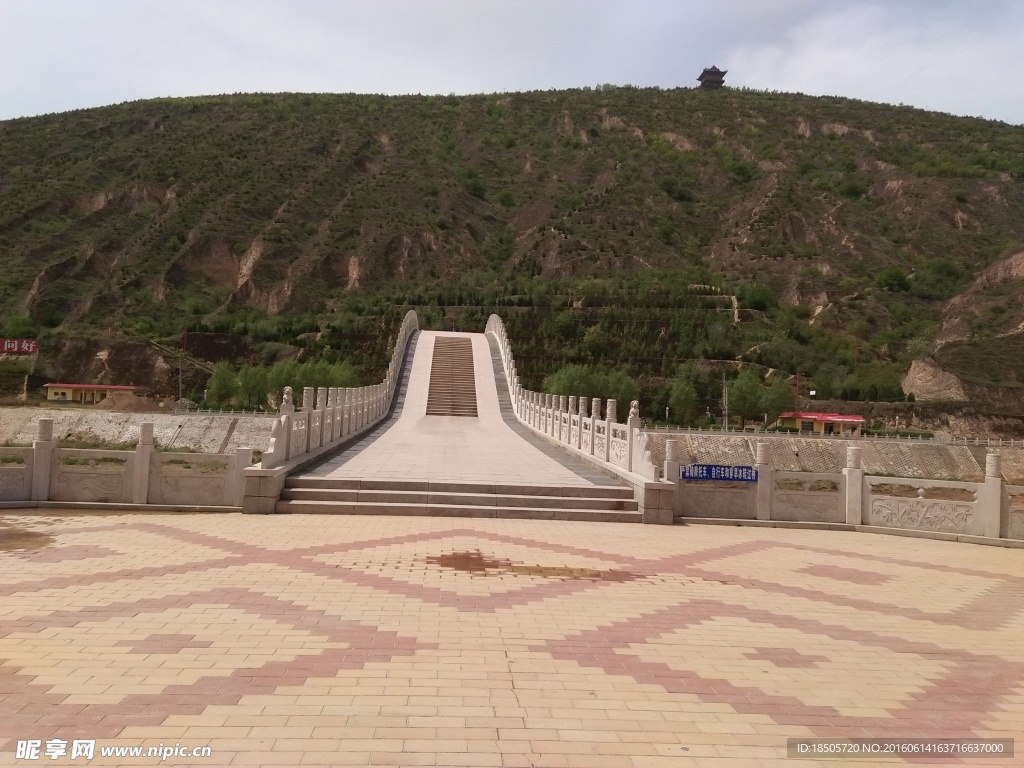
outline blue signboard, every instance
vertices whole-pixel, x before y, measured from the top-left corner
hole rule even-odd
[[[748,466],[735,466],[704,464],[689,464],[680,466],[680,480],[716,480],[750,482],[756,482],[759,474],[755,468]]]

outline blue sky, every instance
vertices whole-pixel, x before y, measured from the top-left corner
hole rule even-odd
[[[156,97],[245,92],[473,93],[591,86],[601,83],[690,88],[703,67],[715,64],[728,71],[727,85],[852,97],[1024,124],[1024,3],[1017,0],[714,0],[710,2],[627,0],[101,0],[3,0],[0,13],[0,119]]]

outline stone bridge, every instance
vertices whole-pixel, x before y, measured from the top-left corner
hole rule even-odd
[[[287,404],[261,465],[247,470],[244,511],[262,513],[390,514],[672,523],[671,485],[657,481],[652,466],[644,477],[606,456],[594,456],[551,436],[559,413],[569,417],[568,408],[549,404],[543,426],[517,381],[503,329],[489,326],[488,333],[454,333],[416,330],[414,317],[404,325],[385,382],[362,390],[305,390],[300,408],[290,413]],[[588,428],[640,435],[637,423],[618,424],[613,400],[606,420],[580,414],[572,397],[576,435],[584,419]],[[626,438],[621,449],[638,451]]]

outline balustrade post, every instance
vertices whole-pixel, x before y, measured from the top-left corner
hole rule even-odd
[[[864,472],[862,465],[862,448],[858,446],[848,446],[847,451],[846,466],[842,471],[845,483],[845,523],[852,525],[860,525],[864,520],[863,478]]]
[[[639,414],[639,402],[635,400],[630,403],[630,410],[626,421],[627,427],[627,471],[634,472],[634,448],[637,447],[637,442],[634,436],[634,430],[641,428],[641,420]]]
[[[150,465],[154,449],[154,422],[142,422],[140,426],[139,440],[135,448],[134,465],[134,475],[132,479],[132,502],[138,504],[146,504],[148,500]]]
[[[280,416],[281,433],[277,439],[281,442],[275,444],[275,456],[279,455],[282,459],[274,465],[276,466],[290,460],[293,454],[292,447],[292,420],[295,418],[294,413],[287,413]],[[263,464],[265,467],[270,465]]]
[[[583,422],[586,415],[586,397],[570,397],[570,407],[572,412],[577,418],[577,430],[575,440],[571,436],[571,420],[570,423],[570,443],[575,449],[580,449],[583,431]]]
[[[677,484],[680,482],[679,472],[680,462],[679,458],[678,441],[669,439],[665,443],[665,458],[663,464],[663,477],[665,481]]]
[[[768,444],[764,442],[757,442],[755,449],[755,468],[758,474],[756,485],[756,520],[771,520],[771,504],[773,484],[772,469],[768,457]]]
[[[982,525],[982,536],[997,538],[1004,536],[1009,532],[1001,525],[1002,519],[1002,486],[1001,457],[997,452],[991,451],[986,454],[986,468],[982,502],[979,506]]]
[[[350,388],[341,388],[339,395],[341,407],[341,427],[340,436],[344,437],[349,434],[351,421],[350,410]]]
[[[600,398],[594,397],[591,402],[590,422],[591,436],[590,454],[595,456],[596,452],[595,440],[596,436],[595,428],[601,416],[601,402]]]
[[[610,449],[612,437],[612,425],[617,423],[617,404],[615,399],[607,399],[606,404],[605,435],[605,442],[603,454],[600,458],[607,463],[610,459]]]
[[[332,425],[331,442],[336,441],[340,437],[341,423],[340,398],[340,388],[336,387],[329,388],[328,404],[332,411]]]
[[[53,420],[48,418],[40,418],[37,424],[37,435],[32,444],[33,449],[32,460],[32,477],[31,500],[36,501],[45,501],[49,500],[53,456],[57,446],[53,438]]]
[[[306,412],[312,412],[314,405],[314,388],[310,387],[303,387],[303,395],[301,407],[301,411]]]

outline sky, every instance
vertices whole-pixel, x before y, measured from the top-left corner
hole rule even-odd
[[[1024,124],[1024,0],[1013,0],[503,0],[0,0],[0,120],[149,98],[245,92],[307,92],[461,94],[574,88],[604,84],[691,88],[704,67],[714,65],[727,70],[726,85],[778,91],[841,96]]]

